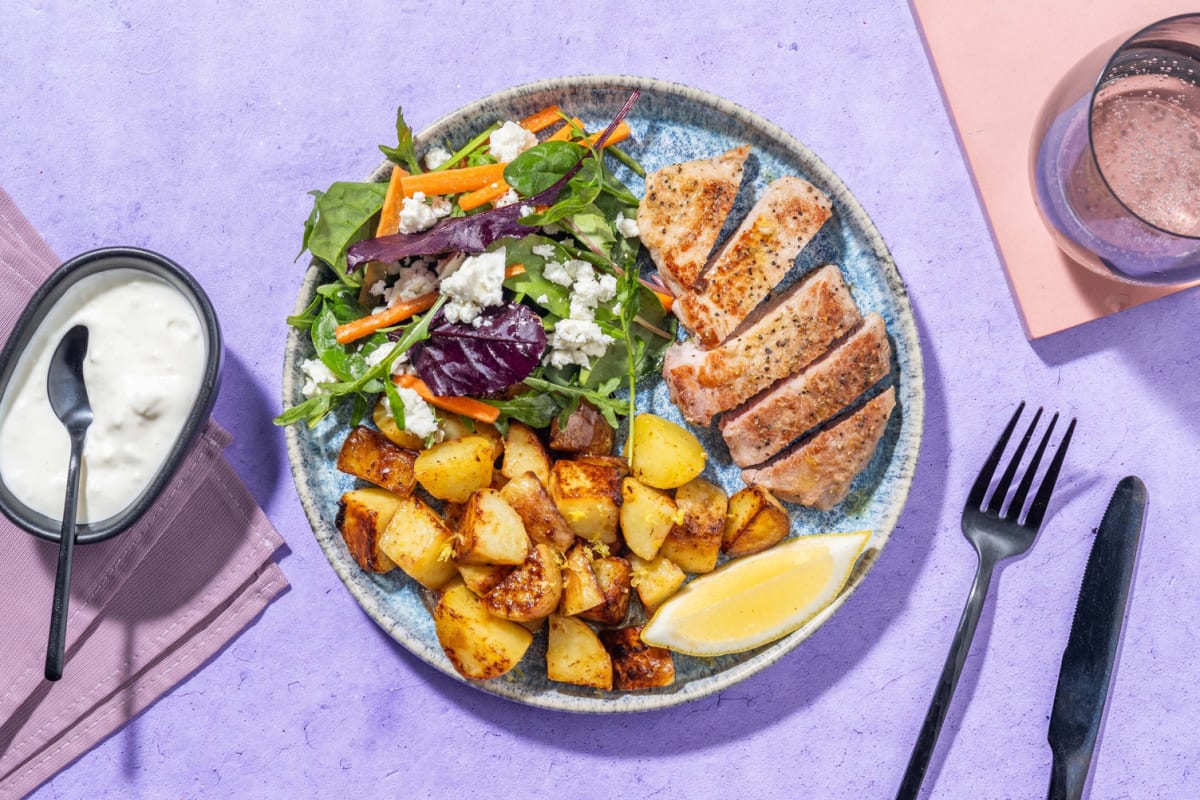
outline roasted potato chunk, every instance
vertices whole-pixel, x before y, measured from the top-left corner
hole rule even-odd
[[[562,594],[563,584],[558,552],[547,544],[539,543],[532,548],[524,563],[514,569],[483,597],[484,607],[493,615],[519,622],[529,622],[545,618],[557,608]]]
[[[629,561],[621,557],[609,556],[592,561],[591,566],[604,599],[600,604],[581,612],[578,616],[605,624],[616,625],[624,621],[628,611],[631,592],[632,569]]]
[[[484,487],[471,495],[454,539],[453,556],[456,561],[469,564],[523,564],[529,552],[530,542],[520,517],[505,501],[498,491]]]
[[[519,663],[532,641],[533,634],[520,624],[493,616],[485,609],[482,600],[457,578],[442,593],[433,611],[436,635],[447,656],[457,671],[465,677],[478,680],[486,680],[505,674]]]
[[[658,606],[677,591],[687,578],[685,572],[673,562],[664,556],[660,555],[651,560],[645,560],[631,554],[630,560],[632,569],[632,584],[648,614],[652,614]]]
[[[587,546],[582,544],[577,544],[568,551],[562,568],[563,582],[563,591],[559,608],[559,615],[572,616],[600,605],[605,597],[592,567],[592,563]]]
[[[417,457],[416,453],[396,445],[380,432],[361,425],[354,428],[346,438],[340,450],[337,462],[338,469],[398,494],[410,494],[415,485],[414,467]]]
[[[457,564],[457,570],[464,582],[476,595],[483,597],[497,585],[516,568],[510,565],[480,564]]]
[[[591,455],[606,455],[611,454],[614,440],[614,430],[595,407],[585,400],[569,416],[565,426],[560,426],[557,417],[552,421],[549,442],[551,449],[562,452]]]
[[[492,480],[495,456],[492,441],[484,436],[469,435],[462,438],[441,442],[417,455],[414,467],[416,480],[435,498],[456,502],[466,502],[475,490],[489,486]]]
[[[342,496],[336,523],[351,555],[363,570],[375,572],[388,572],[396,565],[379,547],[379,542],[401,500],[401,496],[383,489],[371,487],[349,491]]]
[[[764,487],[750,486],[735,493],[729,500],[723,543],[723,548],[730,556],[742,556],[762,551],[774,545],[787,536],[790,529],[790,521],[786,510]]]
[[[407,574],[423,586],[435,590],[440,589],[457,575],[457,568],[449,561],[454,534],[443,522],[437,513],[418,497],[409,495],[400,497],[397,507],[379,541],[379,549]]]
[[[533,541],[547,543],[561,553],[565,553],[575,542],[575,534],[562,515],[542,483],[532,472],[525,472],[512,478],[500,491],[502,496],[522,519],[527,533]]]
[[[703,471],[706,460],[706,452],[696,436],[686,429],[670,421],[651,414],[639,414],[633,419],[631,439],[634,454],[630,464],[632,474],[647,485],[661,489],[671,489],[681,486],[696,477]]]
[[[662,544],[659,553],[669,558],[685,571],[692,573],[705,573],[715,569],[724,535],[728,506],[728,498],[722,488],[702,478],[695,478],[676,490],[675,501],[680,517]]]
[[[544,486],[549,484],[551,464],[550,458],[545,448],[533,429],[517,421],[511,421],[505,438],[504,453],[501,471],[504,476],[510,480],[531,471]]]
[[[645,485],[633,477],[625,477],[622,482],[623,503],[618,514],[622,535],[627,546],[633,553],[646,560],[654,559],[662,543],[673,527],[676,519],[676,504],[666,493]]]
[[[668,686],[674,682],[675,673],[672,655],[669,650],[644,644],[640,637],[641,626],[601,631],[600,636],[613,661],[613,688],[620,690],[636,690]]]
[[[560,512],[575,534],[592,541],[612,545],[618,542],[618,528],[619,506],[622,498],[620,485],[622,474],[615,466],[560,459],[552,468],[549,492]]]
[[[551,680],[611,691],[613,683],[613,665],[611,657],[598,636],[589,625],[572,617],[551,615],[549,619],[549,630],[546,657],[547,677]]]
[[[455,440],[465,438],[469,436],[479,436],[488,440],[492,447],[492,460],[499,458],[503,451],[503,438],[495,426],[485,423],[468,419],[456,414],[446,414],[439,420],[439,428],[442,432],[443,441]]]
[[[398,427],[388,408],[386,398],[381,396],[373,408],[372,418],[376,426],[383,435],[394,444],[409,450],[418,451],[424,448],[424,440],[416,434]]]

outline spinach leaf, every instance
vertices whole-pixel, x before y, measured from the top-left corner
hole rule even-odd
[[[504,283],[505,288],[525,296],[557,318],[569,317],[570,305],[570,289],[545,279],[543,271],[546,258],[532,252],[534,246],[554,245],[554,241],[539,235],[531,235],[523,239],[506,241],[506,265],[522,264],[525,268],[525,272],[506,279]],[[556,252],[562,252],[556,248]]]
[[[588,152],[586,148],[577,144],[561,141],[549,141],[537,145],[520,154],[504,169],[504,180],[522,196],[533,196],[551,187],[572,169]]]
[[[298,260],[303,253],[308,250],[311,237],[318,218],[318,208],[317,204],[320,200],[324,193],[318,190],[312,190],[308,194],[314,198],[313,206],[304,224],[304,230],[301,249],[293,261]]]
[[[535,428],[544,428],[549,426],[554,418],[560,411],[559,404],[548,394],[534,391],[522,393],[510,399],[500,400],[485,399],[482,401],[499,409],[503,417],[521,422]]]
[[[306,230],[305,245],[314,256],[328,264],[344,284],[356,286],[362,282],[360,278],[349,275],[347,271],[346,252],[350,245],[369,237],[371,222],[382,206],[387,187],[385,183],[336,182],[324,193],[315,198],[314,211],[316,218],[310,230]]]
[[[613,230],[612,225],[595,204],[591,204],[586,208],[567,217],[562,220],[569,231],[586,247],[601,254],[606,258],[612,258],[613,247],[618,238]]]
[[[405,167],[411,173],[416,174],[422,171],[414,149],[413,134],[412,130],[406,122],[403,116],[402,107],[397,107],[396,127],[398,144],[394,148],[380,145],[379,149],[387,158],[395,163]]]

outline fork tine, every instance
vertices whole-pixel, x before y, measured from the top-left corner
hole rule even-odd
[[[981,508],[988,488],[1000,459],[1018,420],[1025,406],[1024,400],[1022,401],[988,457],[969,494],[967,502],[968,507]]]
[[[1007,467],[992,496],[988,506],[989,511],[999,514],[1014,477],[1033,434],[1042,415],[1043,409],[1039,407],[1032,420],[1026,432],[1020,441]]]
[[[1017,523],[1024,508],[1026,498],[1036,476],[1038,467],[1047,447],[1058,420],[1059,416],[1056,412],[1052,418],[1042,438],[1010,503],[1005,520],[1013,523]]]
[[[1037,531],[1040,527],[1052,493],[1077,421],[1073,417],[1061,442],[1049,466],[1037,493],[1035,496],[1025,523],[1025,526]]]

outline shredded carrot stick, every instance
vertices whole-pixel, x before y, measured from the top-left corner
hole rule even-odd
[[[663,306],[664,310],[668,312],[671,310],[674,300],[674,296],[656,290],[651,287],[651,290],[659,300]],[[645,285],[644,281],[641,282]]]
[[[335,339],[340,344],[346,344],[362,338],[383,328],[393,326],[418,313],[428,310],[437,300],[439,292],[430,292],[408,300],[403,300],[383,310],[359,319],[335,327]]]
[[[380,219],[376,235],[383,236],[397,233],[399,229],[400,214],[402,207],[402,178],[408,176],[408,171],[394,165],[389,181],[380,215]]]
[[[528,116],[521,120],[519,124],[523,128],[531,132],[536,133],[549,127],[559,121],[563,116],[560,107],[555,104],[543,109]]]
[[[506,267],[505,272],[505,279],[508,279],[526,272],[526,267],[522,264],[517,263]]]
[[[499,409],[474,398],[458,396],[448,397],[433,395],[428,386],[419,378],[410,374],[395,375],[393,381],[399,386],[413,389],[424,400],[434,406],[481,422],[494,423],[499,417]]]
[[[578,118],[573,118],[566,124],[557,130],[548,137],[547,141],[566,141],[570,140],[576,130],[583,130],[583,122]]]
[[[410,197],[419,191],[427,196],[453,194],[478,190],[496,181],[502,180],[505,163],[498,163],[423,173],[404,177],[402,181],[404,197]]]
[[[631,128],[625,120],[621,120],[615,128],[609,138],[605,140],[605,146],[613,145],[625,140],[631,135]],[[593,147],[599,139],[602,133],[595,133],[587,137],[587,143]]]
[[[464,194],[458,198],[458,204],[464,211],[471,210],[484,204],[496,201],[510,189],[509,185],[502,179],[481,188]]]

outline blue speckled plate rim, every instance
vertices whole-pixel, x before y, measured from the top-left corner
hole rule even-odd
[[[849,214],[871,248],[899,313],[889,323],[889,334],[906,350],[905,368],[898,386],[903,417],[901,434],[886,473],[894,482],[890,505],[872,536],[871,544],[838,597],[799,630],[759,650],[755,656],[707,677],[695,679],[666,693],[634,692],[584,696],[531,691],[500,679],[482,682],[465,679],[455,671],[437,643],[392,626],[386,608],[363,582],[364,574],[346,551],[336,531],[324,523],[303,455],[302,438],[307,430],[301,425],[290,426],[285,432],[290,463],[301,503],[315,536],[336,574],[368,615],[409,651],[442,673],[468,685],[515,702],[548,709],[589,713],[615,713],[666,708],[721,691],[775,663],[828,620],[862,583],[898,521],[908,495],[919,452],[924,418],[923,364],[918,333],[904,282],[877,228],[840,179],[815,154],[782,128],[737,104],[707,92],[672,82],[640,76],[610,75],[578,75],[533,82],[497,92],[458,109],[429,126],[416,137],[418,151],[444,129],[466,119],[476,118],[491,106],[512,104],[529,95],[584,90],[624,90],[673,96],[722,114],[770,139],[807,166],[839,205],[839,214]],[[284,358],[283,399],[290,404],[300,397],[299,363],[304,357],[305,340],[295,328],[289,332]],[[298,314],[305,308],[324,277],[324,268],[314,260],[304,276],[294,312]],[[384,162],[367,179],[380,180],[390,166]]]

